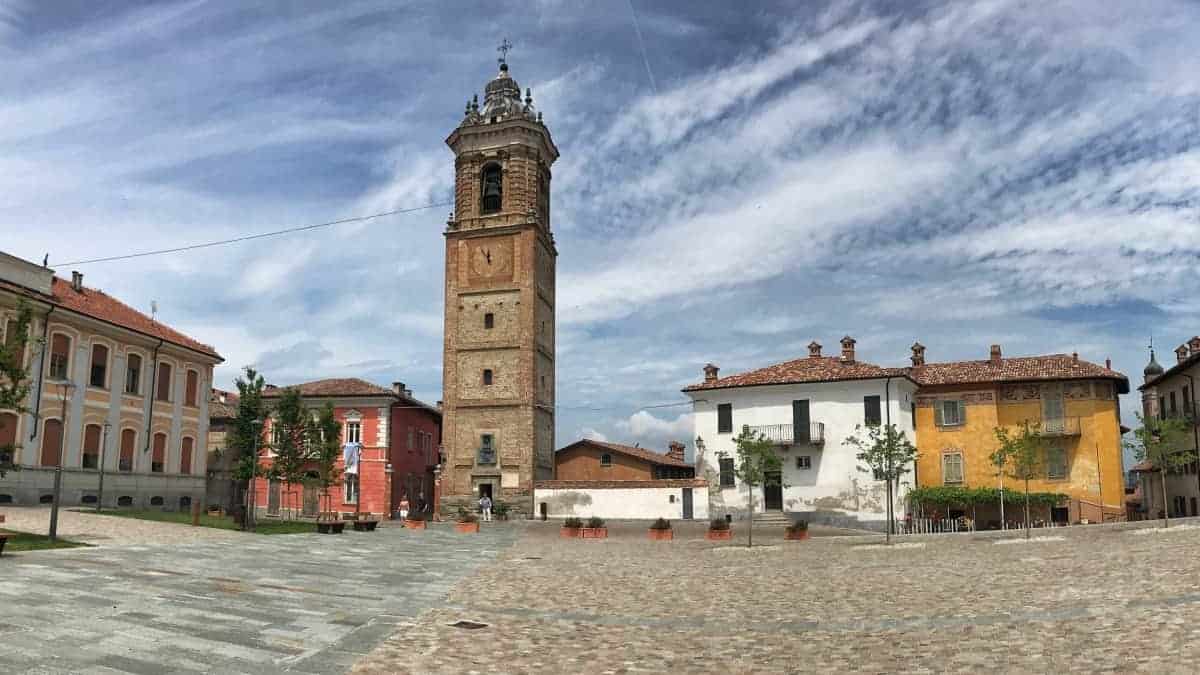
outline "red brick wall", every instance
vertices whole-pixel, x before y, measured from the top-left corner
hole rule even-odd
[[[438,463],[438,454],[441,443],[441,416],[425,408],[414,407],[410,402],[403,401],[392,407],[390,430],[391,438],[390,458],[393,469],[391,496],[392,511],[398,509],[402,495],[407,495],[411,508],[416,508],[418,497],[423,494],[426,502],[433,503],[433,467]],[[421,445],[421,434],[429,434],[428,449]],[[411,449],[409,444],[410,434],[412,439]]]

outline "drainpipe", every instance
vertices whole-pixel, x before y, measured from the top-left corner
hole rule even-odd
[[[150,405],[147,417],[146,436],[146,444],[144,449],[144,453],[150,451],[151,437],[154,409],[154,405],[156,397],[156,387],[157,374],[159,370],[158,358],[159,352],[164,340],[161,338],[155,348],[152,360],[152,378],[148,392]]]
[[[40,411],[43,388],[45,383],[46,373],[45,371],[47,354],[49,350],[48,337],[49,317],[56,310],[56,305],[51,305],[44,318],[42,341],[42,345],[41,364],[39,372],[39,379],[37,393],[34,403],[33,415],[34,419],[33,429],[29,439],[32,441],[37,437],[38,429],[40,425]]]

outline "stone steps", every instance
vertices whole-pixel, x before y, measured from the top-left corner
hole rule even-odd
[[[774,525],[790,525],[792,520],[787,514],[781,511],[767,511],[769,512],[757,513],[754,516],[754,522],[757,524]]]

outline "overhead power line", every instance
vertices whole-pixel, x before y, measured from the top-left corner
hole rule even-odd
[[[54,265],[65,267],[123,260],[201,249],[313,230],[351,223],[368,221],[388,216],[403,214],[426,210],[433,208],[452,205],[454,201],[446,201],[415,207],[399,209],[367,215],[336,220],[251,235],[164,249],[60,263]]]

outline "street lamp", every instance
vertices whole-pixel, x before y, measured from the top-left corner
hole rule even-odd
[[[61,489],[63,465],[63,455],[65,451],[67,432],[67,402],[72,392],[75,388],[75,384],[68,382],[62,382],[58,384],[61,402],[61,414],[60,418],[61,428],[54,479],[52,508],[49,529],[49,537],[52,542],[57,540],[57,532],[59,505],[61,498]]]
[[[103,498],[106,451],[107,440],[111,428],[111,424],[107,422],[103,426],[103,433],[99,466],[99,481],[97,505],[96,509],[98,513],[102,510]]]

